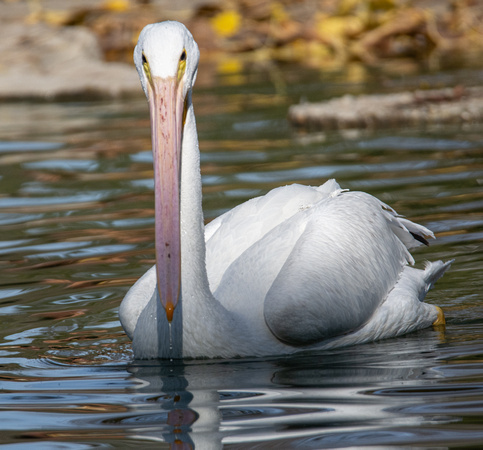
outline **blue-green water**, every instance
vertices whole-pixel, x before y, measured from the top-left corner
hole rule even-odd
[[[426,299],[444,309],[447,319],[446,329],[428,329],[395,339],[344,349],[281,358],[177,363],[134,363],[129,342],[118,323],[117,308],[127,290],[154,262],[153,198],[148,109],[142,96],[118,101],[0,104],[0,371],[0,442],[12,448],[58,449],[111,448],[181,448],[181,441],[199,449],[232,448],[329,448],[370,446],[452,448],[481,445],[483,441],[483,145],[482,125],[359,132],[298,134],[285,121],[288,106],[302,97],[317,99],[349,92],[396,90],[419,79],[387,83],[354,84],[309,73],[261,72],[246,75],[243,79],[219,78],[216,89],[205,83],[196,91],[194,99],[201,142],[205,216],[208,220],[247,199],[289,182],[319,184],[334,176],[344,188],[369,192],[395,208],[398,212],[434,230],[438,239],[415,253],[418,266],[426,260],[455,259],[453,266]]]

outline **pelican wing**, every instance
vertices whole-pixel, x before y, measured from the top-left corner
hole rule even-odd
[[[399,217],[394,211],[372,196],[359,192],[344,192],[332,181],[318,188],[292,186],[276,189],[262,198],[252,200],[231,211],[232,215],[223,215],[208,233],[207,252],[208,275],[215,288],[214,295],[225,307],[250,323],[263,327],[280,341],[293,346],[309,345],[352,332],[365,324],[396,284],[404,267],[414,261],[406,248],[418,243],[412,233],[429,235],[430,231]],[[281,207],[282,198],[288,201]]]
[[[332,179],[320,186],[316,187],[294,184],[273,189],[264,196],[253,198],[218,217],[208,224],[205,230],[207,271],[211,288],[213,292],[218,288],[221,278],[231,264],[250,247],[258,242],[273,229],[299,212],[309,208],[320,201],[331,196],[335,196],[342,191],[337,182]]]

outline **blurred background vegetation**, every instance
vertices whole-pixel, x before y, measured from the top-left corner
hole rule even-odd
[[[28,8],[25,23],[45,22],[57,26],[87,26],[97,35],[107,60],[129,60],[140,30],[148,23],[169,19],[184,21],[192,29],[201,48],[206,51],[242,54],[249,52],[252,58],[265,58],[309,64],[339,64],[350,59],[358,59],[371,64],[382,58],[406,57],[425,58],[435,53],[442,56],[451,52],[477,52],[483,49],[483,3],[477,0],[433,1],[384,0],[212,0],[199,1],[127,0],[75,1],[61,2],[32,0],[27,2]],[[20,0],[11,0],[6,3],[21,3]]]
[[[20,51],[38,44],[37,37],[25,37],[26,29],[43,26],[41,34],[52,33],[58,37],[67,29],[86,29],[96,38],[99,50],[97,57],[104,61],[132,63],[132,52],[140,30],[148,23],[170,19],[184,22],[193,33],[202,51],[202,63],[217,62],[212,66],[217,73],[236,74],[249,64],[297,64],[324,70],[339,70],[350,64],[354,67],[385,67],[395,63],[395,70],[408,70],[422,64],[434,70],[449,64],[456,65],[479,61],[483,52],[483,3],[479,0],[216,0],[179,0],[175,2],[164,0],[2,0],[0,4],[0,26],[12,35],[13,23],[20,25],[15,29],[24,36],[8,47],[4,44],[0,50],[4,56],[0,69],[0,84],[2,74],[9,70],[9,61],[18,64]],[[32,66],[32,59],[42,59],[42,49],[36,49],[35,58],[28,56],[26,66]],[[85,53],[71,58],[92,58],[93,51]],[[79,39],[71,34],[64,37],[68,44]],[[48,71],[53,58],[42,69]],[[10,59],[4,55],[11,52]]]

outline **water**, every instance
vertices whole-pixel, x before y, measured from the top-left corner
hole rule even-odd
[[[156,448],[181,448],[180,441],[199,448],[330,448],[362,446],[440,448],[479,447],[483,441],[483,245],[483,138],[480,126],[331,133],[296,134],[285,122],[287,107],[302,96],[318,99],[347,92],[391,90],[418,83],[419,78],[397,79],[383,85],[370,82],[358,85],[340,78],[308,73],[259,71],[242,77],[216,78],[221,85],[213,88],[202,81],[194,99],[201,140],[205,219],[209,220],[239,203],[279,185],[294,182],[318,185],[333,176],[346,188],[367,191],[396,208],[402,214],[435,230],[438,240],[415,252],[416,261],[456,258],[453,267],[426,299],[444,309],[448,322],[445,329],[428,329],[402,337],[356,347],[288,357],[246,360],[155,363],[134,362],[130,345],[118,322],[117,308],[127,289],[154,261],[152,169],[147,105],[142,97],[111,102],[0,104],[0,271],[1,360],[0,443],[13,449]]]

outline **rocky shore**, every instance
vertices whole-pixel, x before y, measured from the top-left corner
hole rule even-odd
[[[114,97],[139,91],[138,75],[130,64],[118,62],[106,62],[102,53],[96,36],[89,30],[84,27],[53,27],[43,23],[39,23],[27,26],[16,22],[2,24],[2,39],[0,39],[0,53],[2,57],[0,76],[0,98],[11,100],[28,99],[49,99],[98,97],[107,96]]]

